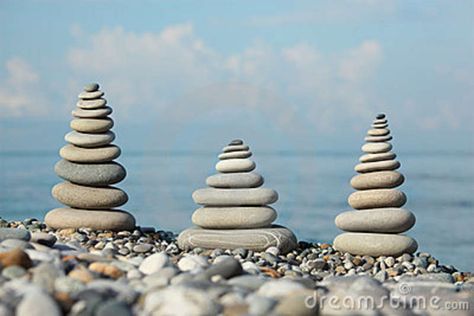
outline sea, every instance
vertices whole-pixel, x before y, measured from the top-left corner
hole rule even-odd
[[[459,152],[398,152],[398,158],[403,163],[399,171],[405,175],[406,181],[400,188],[409,197],[405,207],[414,213],[417,220],[415,226],[406,233],[418,241],[420,251],[430,253],[443,264],[450,264],[462,271],[474,271],[474,154]],[[279,194],[279,201],[273,205],[279,214],[276,223],[290,227],[300,240],[316,242],[331,242],[340,232],[334,224],[334,218],[340,213],[350,209],[346,199],[353,190],[349,184],[358,156],[350,152],[309,152],[295,151],[261,152],[254,150],[252,159],[258,164],[256,171],[265,177],[265,187],[275,189]],[[125,180],[117,185],[129,194],[129,202],[121,208],[134,214],[140,226],[153,226],[160,230],[177,232],[192,225],[190,216],[197,207],[191,196],[194,190],[205,187],[205,178],[215,173],[216,153],[189,151],[127,151],[117,160],[126,167],[128,174]],[[2,151],[0,155],[0,216],[7,220],[31,218],[43,219],[47,211],[61,205],[52,198],[50,191],[53,185],[61,181],[54,173],[53,166],[59,159],[57,151]]]

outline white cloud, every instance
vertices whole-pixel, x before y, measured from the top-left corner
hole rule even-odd
[[[88,38],[81,38],[80,45],[69,52],[68,61],[78,77],[99,78],[106,86],[106,92],[121,108],[121,114],[142,113],[137,107],[146,111],[156,111],[200,113],[219,107],[236,103],[232,99],[246,94],[259,102],[245,102],[239,97],[240,107],[257,108],[267,111],[276,121],[297,124],[295,112],[314,123],[316,129],[329,130],[335,120],[341,120],[349,114],[358,114],[369,108],[375,97],[369,83],[376,71],[382,57],[382,48],[377,41],[365,41],[349,50],[326,55],[312,45],[301,43],[277,50],[263,42],[256,42],[242,51],[229,55],[218,53],[206,44],[195,32],[191,24],[168,26],[159,33],[138,33],[128,32],[121,28],[104,29]],[[176,108],[176,100],[190,97],[202,97],[204,93],[216,94],[216,85],[226,92],[227,101],[220,95],[218,104],[211,102],[190,102],[184,110]],[[234,94],[235,83],[239,83],[239,94]],[[275,102],[275,99],[284,99],[284,102]]]
[[[13,117],[25,115],[30,116],[41,115],[45,113],[45,106],[44,99],[40,92],[40,80],[39,76],[25,60],[15,57],[6,61],[5,65],[6,73],[6,77],[0,81],[0,116],[5,117]]]

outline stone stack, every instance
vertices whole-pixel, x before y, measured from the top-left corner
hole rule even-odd
[[[349,196],[348,202],[355,211],[347,211],[337,216],[335,222],[337,227],[347,232],[335,237],[334,246],[337,250],[357,255],[384,256],[397,256],[402,254],[415,252],[418,246],[415,240],[407,236],[399,234],[410,229],[415,223],[415,216],[409,210],[401,208],[406,202],[406,195],[395,188],[401,185],[404,181],[403,175],[395,170],[400,167],[400,163],[395,159],[396,155],[390,151],[393,146],[388,142],[392,139],[388,126],[387,120],[384,114],[379,114],[373,122],[372,127],[365,138],[366,143],[361,148],[366,154],[360,157],[360,164],[355,166],[355,171],[360,173],[351,179],[351,186],[357,190]]]
[[[112,186],[125,178],[126,172],[123,166],[113,161],[122,153],[119,147],[111,144],[115,138],[115,134],[110,130],[114,124],[112,119],[108,117],[112,112],[112,108],[108,107],[98,84],[93,83],[85,86],[84,91],[80,93],[76,109],[71,113],[74,117],[69,126],[75,131],[66,134],[65,139],[69,144],[65,145],[60,151],[61,160],[55,165],[55,173],[66,181],[53,187],[52,194],[55,199],[69,207],[51,210],[45,217],[45,223],[52,228],[76,228],[85,227],[103,230],[132,230],[135,226],[135,220],[133,216],[125,211],[113,209],[127,203],[128,195],[120,189]]]
[[[192,217],[193,223],[198,226],[183,231],[178,238],[178,244],[183,249],[201,248],[210,249],[220,248],[225,249],[245,248],[255,251],[263,251],[271,246],[277,246],[283,254],[296,248],[296,238],[290,230],[282,226],[272,225],[277,216],[276,211],[268,205],[277,201],[278,195],[276,191],[266,188],[261,188],[264,182],[263,177],[253,171],[257,165],[249,158],[252,154],[242,140],[234,140],[227,146],[223,148],[223,152],[218,157],[220,161],[216,164],[215,168],[219,173],[207,178],[206,183],[210,188],[196,190],[193,194],[193,201],[203,206],[195,211]]]

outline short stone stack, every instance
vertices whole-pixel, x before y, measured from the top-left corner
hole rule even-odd
[[[128,196],[123,190],[110,186],[121,181],[127,176],[124,167],[113,160],[119,157],[121,151],[119,147],[111,144],[115,138],[115,134],[110,130],[114,124],[112,119],[108,117],[112,112],[112,108],[108,107],[98,84],[94,83],[85,86],[84,91],[80,93],[76,109],[71,113],[74,117],[69,126],[74,130],[65,136],[65,140],[69,143],[59,150],[62,158],[55,166],[55,173],[66,181],[53,187],[52,194],[55,199],[70,207],[53,209],[45,216],[45,223],[52,228],[78,228],[85,227],[98,230],[131,230],[135,228],[135,220],[133,216],[125,211],[114,209],[128,202]]]
[[[350,206],[357,210],[345,212],[337,216],[335,222],[337,227],[347,232],[335,237],[334,246],[337,250],[357,255],[384,256],[396,256],[406,253],[412,253],[416,251],[418,246],[416,241],[410,237],[400,234],[410,229],[415,223],[415,216],[409,210],[401,208],[406,202],[406,195],[395,188],[401,185],[404,181],[403,175],[395,170],[400,167],[400,163],[395,160],[396,155],[390,151],[393,146],[388,142],[392,139],[388,126],[387,120],[384,114],[379,114],[373,122],[372,127],[365,138],[366,143],[361,148],[366,154],[359,158],[361,163],[355,166],[355,171],[360,173],[351,179],[351,186],[358,191],[351,194],[348,199]]]
[[[293,233],[285,227],[272,225],[277,216],[276,211],[267,205],[277,202],[278,196],[276,191],[266,188],[261,188],[264,182],[263,176],[251,171],[256,168],[256,164],[248,158],[252,155],[248,146],[244,144],[242,140],[234,140],[227,146],[223,148],[223,152],[218,156],[220,160],[215,167],[219,174],[213,175],[207,178],[206,183],[210,188],[196,190],[193,194],[194,201],[203,206],[195,211],[192,217],[193,223],[199,227],[190,228],[182,232],[178,238],[178,245],[183,249],[203,248],[208,249],[230,249],[243,248],[255,251],[263,251],[271,246],[278,247],[282,253],[288,252],[296,247],[297,241]]]

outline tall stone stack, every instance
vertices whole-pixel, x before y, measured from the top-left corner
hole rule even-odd
[[[276,246],[284,253],[289,252],[296,247],[297,240],[293,233],[285,227],[272,225],[277,216],[276,211],[268,205],[277,201],[278,195],[276,191],[261,187],[265,181],[261,175],[252,171],[256,168],[256,164],[248,158],[252,155],[248,146],[244,144],[242,140],[234,140],[226,146],[218,157],[220,161],[216,164],[215,168],[219,173],[208,177],[206,181],[209,188],[199,189],[193,193],[193,200],[202,206],[195,211],[192,217],[192,222],[199,227],[190,228],[182,232],[178,238],[178,245],[183,249],[201,248],[210,249],[220,248],[225,249],[245,248],[256,251],[263,251],[271,246]]]
[[[72,113],[74,118],[69,125],[74,130],[66,135],[65,140],[70,143],[61,148],[60,155],[63,159],[55,164],[55,173],[66,181],[53,186],[52,194],[55,199],[69,207],[52,209],[45,217],[45,223],[52,228],[79,228],[84,227],[101,230],[132,230],[135,226],[135,220],[133,216],[125,211],[114,209],[128,202],[128,195],[120,189],[112,186],[125,178],[126,172],[123,166],[113,160],[119,157],[121,151],[118,146],[111,144],[115,138],[115,134],[110,130],[115,123],[109,116],[112,112],[112,108],[106,105],[106,101],[103,97],[104,93],[100,91],[97,83],[85,85],[84,91],[80,93],[76,108]]]
[[[385,115],[380,113],[373,122],[372,127],[365,138],[366,143],[361,148],[366,154],[360,157],[360,164],[355,166],[355,171],[359,173],[351,179],[351,185],[356,191],[349,196],[348,203],[356,210],[345,212],[337,216],[335,222],[337,227],[347,232],[335,237],[334,246],[337,250],[357,255],[384,256],[396,256],[406,253],[412,253],[416,251],[418,246],[416,241],[410,237],[401,234],[411,228],[415,223],[415,216],[409,210],[401,208],[406,202],[406,195],[395,188],[401,185],[404,181],[403,175],[396,171],[400,166],[395,154],[391,152],[392,146],[389,142],[392,138]]]

